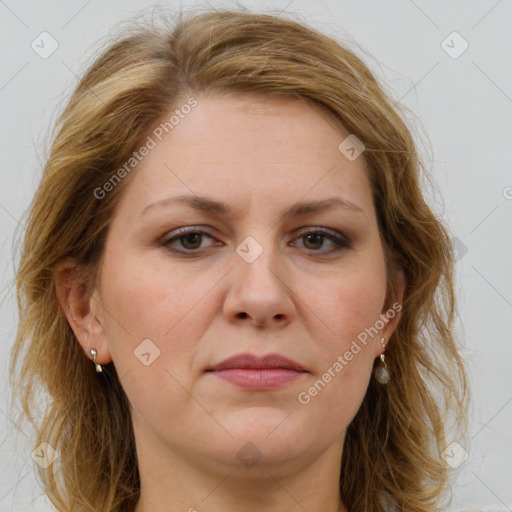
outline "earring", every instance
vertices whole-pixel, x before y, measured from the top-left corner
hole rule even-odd
[[[93,357],[93,361],[96,367],[96,372],[98,372],[98,373],[103,371],[102,368],[100,364],[96,363],[97,351],[94,349],[90,349],[90,353]]]
[[[374,372],[375,377],[377,381],[381,384],[387,384],[389,381],[389,373],[388,373],[384,352],[380,356],[382,365],[376,368]],[[385,342],[385,338],[381,338],[381,343],[384,347],[386,346]]]

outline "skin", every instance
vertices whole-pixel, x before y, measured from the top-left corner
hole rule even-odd
[[[197,96],[198,104],[140,164],[125,190],[108,234],[97,288],[85,292],[64,279],[58,279],[59,298],[84,352],[96,348],[100,365],[113,361],[131,405],[142,489],[136,512],[212,511],[347,511],[339,496],[339,473],[345,430],[360,406],[372,374],[374,359],[383,352],[382,338],[388,341],[399,320],[396,314],[306,406],[298,402],[298,393],[308,390],[366,328],[403,298],[403,282],[397,297],[387,297],[385,260],[363,155],[351,162],[337,148],[347,136],[326,112],[308,102],[246,94]],[[274,391],[254,391],[240,388],[204,370],[241,351],[261,355],[277,352],[300,363],[306,371],[300,378]],[[184,204],[165,204],[144,209],[157,201],[184,194],[209,197],[227,204],[233,211],[228,215],[196,210]],[[287,219],[282,213],[296,203],[336,196],[357,205],[361,211],[336,207]],[[305,227],[332,229],[350,240],[349,247],[339,248],[326,237],[308,238],[304,233]],[[147,367],[133,354],[144,339],[148,338],[161,352]],[[250,235],[263,251],[249,264],[235,250]],[[178,228],[189,226],[207,232],[207,236],[170,241]],[[243,448],[261,459],[248,468],[236,454]],[[189,257],[168,251],[168,246],[194,254]],[[69,261],[58,271],[63,275],[73,267]],[[149,344],[150,357],[157,352]]]

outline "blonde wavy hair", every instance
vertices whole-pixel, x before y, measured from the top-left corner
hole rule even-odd
[[[424,200],[422,180],[427,174],[399,108],[352,49],[288,16],[217,9],[165,18],[163,23],[142,23],[121,33],[88,68],[57,121],[39,186],[29,210],[17,276],[19,323],[10,369],[15,395],[38,433],[36,445],[45,440],[59,452],[59,459],[47,469],[37,468],[46,494],[59,511],[133,511],[141,489],[129,405],[112,362],[106,365],[104,375],[99,377],[77,341],[58,302],[55,285],[56,265],[71,256],[83,270],[84,285],[93,287],[110,222],[130,174],[100,201],[94,194],[126,163],[158,120],[180,105],[181,98],[205,93],[254,92],[305,99],[325,107],[344,131],[356,135],[367,147],[364,152],[388,268],[388,291],[394,293],[395,271],[402,268],[407,282],[400,324],[392,336],[386,353],[391,379],[384,387],[371,381],[361,407],[348,428],[342,458],[339,493],[350,512],[431,512],[439,509],[449,477],[442,452],[453,438],[447,438],[447,413],[462,433],[465,424],[467,387],[464,365],[454,336],[455,304],[452,254],[449,233]],[[37,408],[41,390],[50,398]]]

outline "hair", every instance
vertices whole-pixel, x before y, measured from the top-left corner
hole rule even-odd
[[[119,34],[86,71],[57,120],[39,186],[29,209],[16,282],[19,322],[10,367],[11,382],[25,418],[37,429],[37,443],[48,441],[60,456],[48,469],[37,468],[46,494],[59,511],[133,511],[141,491],[136,450],[128,402],[113,364],[109,362],[99,376],[78,342],[59,303],[55,283],[57,264],[71,257],[82,271],[83,284],[91,289],[101,265],[104,245],[116,206],[135,169],[100,198],[96,192],[115,177],[161,119],[191,98],[207,94],[253,93],[306,100],[327,110],[341,129],[363,141],[366,170],[371,186],[388,272],[388,293],[394,296],[397,272],[402,270],[406,284],[400,321],[390,340],[386,355],[390,379],[386,386],[371,380],[361,407],[347,429],[341,463],[340,497],[351,512],[396,510],[403,512],[432,512],[444,497],[450,475],[442,453],[447,444],[448,417],[461,433],[466,421],[467,384],[464,366],[454,334],[455,301],[452,251],[449,233],[424,200],[422,179],[428,176],[402,113],[367,67],[348,46],[288,16],[230,10],[218,10],[178,15],[172,23],[140,23]],[[44,391],[49,398],[38,410],[38,393]]]

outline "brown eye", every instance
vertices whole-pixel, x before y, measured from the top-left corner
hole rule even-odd
[[[336,252],[342,249],[350,247],[350,241],[343,235],[341,233],[328,231],[324,229],[315,228],[302,233],[298,238],[304,240],[304,247],[308,250],[324,254],[329,253]],[[329,250],[321,250],[326,246],[326,241],[333,247]]]
[[[206,247],[202,246],[201,245],[205,238],[213,238],[211,235],[204,231],[194,228],[184,228],[177,230],[175,235],[167,238],[162,243],[162,245],[172,252],[179,253],[186,255],[187,253],[192,254],[198,253]]]
[[[202,234],[198,233],[190,233],[186,235],[179,238],[178,239],[181,243],[184,248],[189,249],[197,249],[200,245]]]
[[[317,233],[312,233],[314,234],[310,234],[304,235],[305,245],[308,249],[318,249],[322,246],[325,239],[326,238],[322,235]]]

